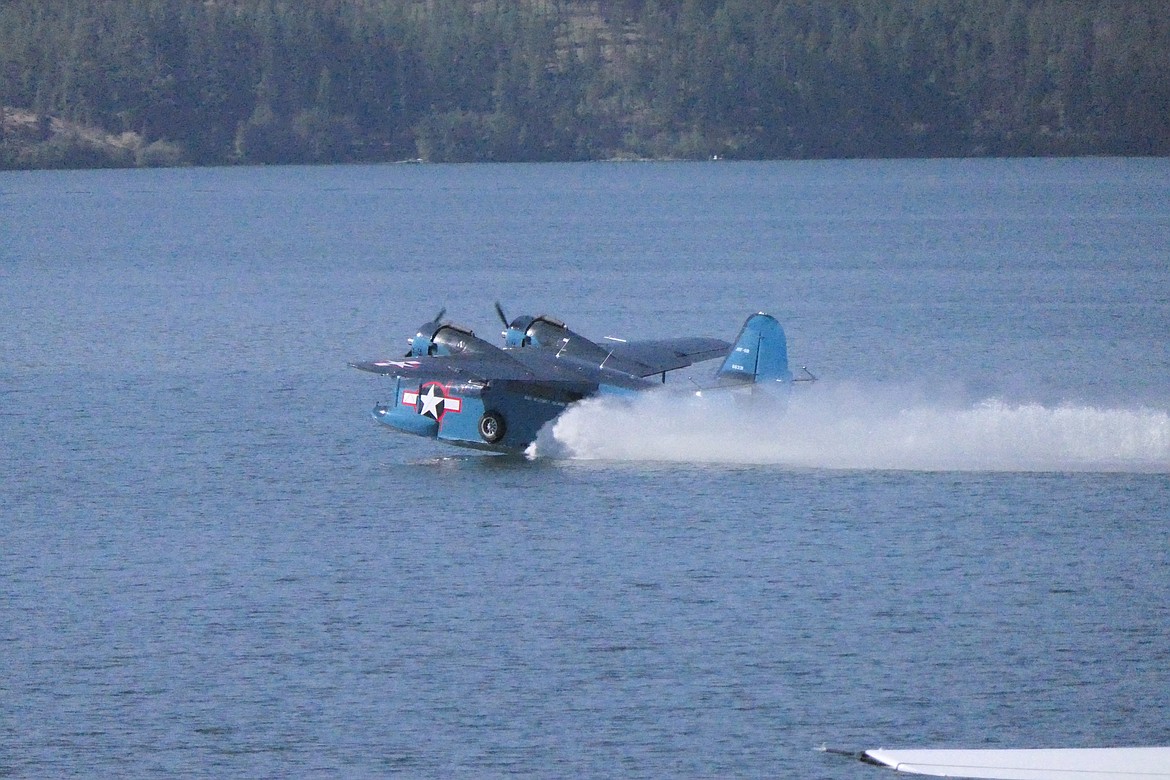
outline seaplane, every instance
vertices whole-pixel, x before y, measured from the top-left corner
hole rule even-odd
[[[502,347],[477,337],[472,330],[443,319],[446,309],[418,328],[403,357],[350,363],[351,367],[390,378],[390,399],[374,405],[373,419],[396,430],[464,447],[498,453],[523,453],[536,439],[539,431],[574,402],[601,395],[631,395],[664,385],[668,373],[703,361],[723,359],[707,388],[752,393],[783,393],[795,382],[816,379],[804,368],[805,376],[795,379],[789,367],[785,332],[774,316],[758,312],[748,316],[734,342],[705,337],[678,337],[654,340],[627,340],[608,336],[599,343],[580,335],[551,315],[521,316],[509,321],[498,302],[495,310],[504,326]]]

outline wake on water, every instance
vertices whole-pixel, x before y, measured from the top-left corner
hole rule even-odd
[[[529,457],[735,464],[771,464],[807,468],[990,471],[1059,471],[1170,472],[1170,412],[1163,409],[1010,403],[994,399],[967,404],[930,400],[910,392],[867,389],[850,385],[821,384],[793,395],[787,404],[747,402],[723,394],[679,395],[665,391],[645,393],[631,398],[610,397],[587,400],[574,405],[543,430],[529,450]]]

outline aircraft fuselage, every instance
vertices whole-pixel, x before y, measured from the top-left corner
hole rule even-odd
[[[560,414],[569,404],[587,397],[606,394],[629,395],[655,386],[659,383],[590,365],[574,358],[518,348],[499,351],[542,378],[539,384],[517,379],[470,380],[454,382],[432,381],[401,377],[392,378],[392,396],[374,407],[373,416],[377,421],[400,431],[438,439],[454,445],[495,452],[523,452],[536,438],[541,428]]]

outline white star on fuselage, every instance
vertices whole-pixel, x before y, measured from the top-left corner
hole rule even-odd
[[[431,384],[427,389],[426,393],[418,395],[422,405],[421,414],[437,420],[442,412],[442,406],[446,396],[436,393],[436,385]]]

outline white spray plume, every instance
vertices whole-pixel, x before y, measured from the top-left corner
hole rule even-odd
[[[930,400],[904,389],[878,389],[822,383],[794,394],[787,404],[747,402],[719,392],[698,396],[652,391],[630,398],[597,397],[572,406],[544,430],[529,450],[529,457],[740,464],[770,464],[808,468],[991,471],[1099,471],[1170,472],[1170,414],[1166,410],[1002,402],[995,399],[963,404]]]

